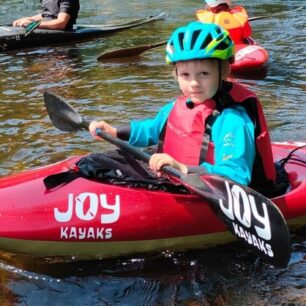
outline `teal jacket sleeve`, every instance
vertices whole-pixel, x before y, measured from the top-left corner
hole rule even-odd
[[[130,134],[129,143],[135,146],[144,147],[156,144],[158,144],[160,134],[172,108],[173,108],[174,102],[171,102],[162,107],[154,119],[147,119],[139,121],[131,121],[130,126],[131,129]]]
[[[252,170],[256,152],[255,141],[255,130],[254,125],[243,106],[236,106],[224,110],[216,120],[212,128],[212,140],[215,146],[215,161],[214,165],[205,162],[201,164],[205,169],[209,173],[221,175],[247,186],[251,182]]]
[[[222,175],[247,186],[251,182],[252,169],[255,157],[255,148],[254,125],[243,106],[236,106],[224,110],[216,120],[212,128],[212,140],[215,145],[215,164],[213,165],[205,162],[201,165],[207,173]],[[174,104],[174,101],[164,106],[153,119],[147,119],[140,121],[132,121],[130,125],[131,129],[129,141],[131,145],[144,147],[156,144],[158,143],[160,134],[165,123]]]

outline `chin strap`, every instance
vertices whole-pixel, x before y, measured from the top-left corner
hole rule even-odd
[[[221,84],[215,95],[214,94],[213,98],[216,102],[217,106],[217,109],[221,110],[225,107],[230,104],[234,104],[235,103],[232,98],[229,94],[229,92],[232,86],[232,83],[224,80],[220,80]]]
[[[218,60],[218,64],[219,80],[218,91],[221,89],[222,85],[222,65],[221,60]]]

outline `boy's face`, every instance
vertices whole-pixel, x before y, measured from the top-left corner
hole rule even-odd
[[[193,103],[198,104],[204,101],[213,97],[217,91],[219,86],[219,76],[218,61],[214,60],[193,60],[189,61],[176,62],[176,69],[179,86],[184,96],[192,100]],[[222,79],[227,76],[223,75]]]

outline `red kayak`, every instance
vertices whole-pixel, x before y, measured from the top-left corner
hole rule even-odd
[[[266,50],[260,46],[255,44],[235,44],[235,62],[231,66],[232,73],[233,72],[259,71],[264,68],[268,61],[268,54]]]
[[[198,196],[190,194],[177,194],[168,192],[147,190],[103,183],[83,178],[78,178],[69,183],[50,190],[46,189],[43,179],[53,174],[62,172],[72,168],[80,157],[74,157],[54,164],[0,179],[0,250],[15,253],[37,256],[59,256],[82,259],[106,258],[154,251],[171,250],[177,251],[204,248],[227,243],[235,239],[203,199]],[[291,230],[306,225],[306,142],[301,143],[273,143],[275,161],[285,158],[290,154],[290,158],[285,167],[290,177],[290,189],[286,194],[273,199],[287,221]]]
[[[261,71],[265,66],[268,61],[268,54],[266,50],[262,47],[256,44],[250,36],[245,42],[241,37],[236,34],[236,29],[243,31],[241,27],[249,20],[249,22],[253,18],[248,18],[246,13],[243,8],[238,7],[232,11],[223,11],[216,14],[206,9],[200,9],[196,11],[196,16],[199,21],[205,23],[215,23],[226,29],[231,33],[232,30],[233,37],[238,36],[234,39],[235,45],[235,62],[231,65],[231,69],[233,73],[238,72],[240,73],[252,71]]]

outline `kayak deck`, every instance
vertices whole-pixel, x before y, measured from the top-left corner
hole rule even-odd
[[[236,44],[235,47],[236,50],[235,55],[235,63],[231,64],[231,68],[232,72],[260,71],[266,66],[269,57],[267,51],[262,47],[258,45],[254,44]]]

